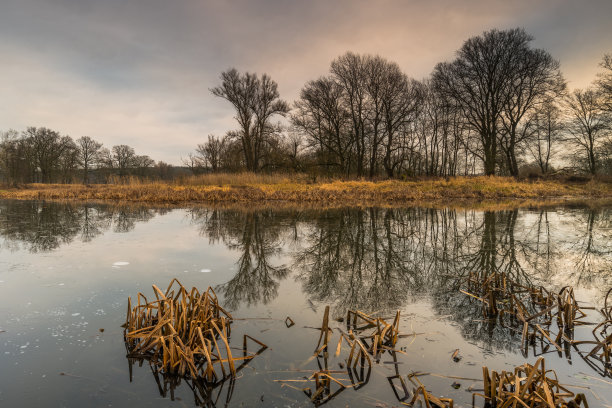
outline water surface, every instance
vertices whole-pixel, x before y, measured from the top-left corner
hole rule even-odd
[[[612,207],[505,210],[501,211],[358,208],[323,210],[227,210],[200,208],[175,209],[14,201],[0,201],[0,406],[122,407],[167,406],[246,406],[313,407],[304,393],[277,380],[302,379],[320,366],[343,371],[343,358],[309,359],[316,346],[324,307],[330,305],[332,318],[341,319],[349,309],[388,316],[401,309],[401,332],[417,334],[402,339],[398,346],[405,354],[385,355],[364,384],[342,391],[325,406],[400,406],[387,377],[418,372],[431,374],[418,377],[434,395],[454,398],[458,406],[471,406],[469,387],[479,388],[483,364],[499,371],[545,356],[547,366],[556,370],[561,382],[581,387],[573,390],[586,393],[590,407],[612,404],[612,387],[605,367],[582,358],[577,350],[531,349],[526,357],[520,353],[521,333],[483,318],[480,302],[459,292],[468,275],[486,277],[497,271],[530,288],[541,285],[553,291],[572,284],[580,301],[596,308],[603,307],[605,295],[612,286]],[[175,276],[187,287],[213,288],[237,320],[232,324],[232,336],[239,344],[245,332],[270,346],[239,373],[239,379],[203,393],[183,381],[173,390],[146,365],[132,367],[132,380],[122,332],[128,296],[152,293],[151,284],[165,288]],[[589,338],[591,327],[576,329],[576,338]],[[458,348],[462,359],[456,363],[450,356]],[[297,324],[289,329],[284,321],[289,315]],[[602,320],[596,311],[589,311],[589,319]],[[297,389],[310,384],[291,382]],[[335,319],[331,327],[345,327]]]

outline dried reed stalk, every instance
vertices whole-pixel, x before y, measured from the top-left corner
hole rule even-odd
[[[136,305],[132,306],[132,299],[128,298],[128,307],[125,326],[124,338],[128,352],[128,358],[149,360],[154,368],[164,373],[169,373],[196,379],[202,378],[211,383],[230,377],[235,377],[238,370],[235,363],[248,361],[265,349],[265,345],[249,336],[245,335],[243,339],[243,356],[233,357],[229,343],[232,317],[219,303],[214,290],[210,287],[201,294],[195,287],[188,291],[177,279],[173,279],[164,293],[153,284],[155,300],[149,301],[142,293],[138,293]],[[251,339],[261,347],[257,353],[249,353],[247,347],[247,339]]]

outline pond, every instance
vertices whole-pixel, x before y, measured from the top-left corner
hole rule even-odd
[[[472,406],[472,390],[482,389],[482,365],[500,372],[545,356],[547,369],[555,369],[561,383],[573,385],[572,391],[585,393],[591,407],[612,405],[611,369],[600,360],[586,357],[589,349],[565,345],[562,349],[534,344],[523,350],[521,331],[501,319],[483,318],[483,303],[469,294],[469,282],[499,273],[527,288],[543,287],[555,292],[570,284],[580,304],[600,309],[612,284],[612,207],[559,207],[493,211],[414,208],[265,209],[236,210],[199,207],[178,209],[102,204],[74,204],[22,201],[0,201],[0,406],[116,407],[191,406],[242,407],[307,407],[315,405],[301,389],[312,385],[305,378],[325,365],[350,385],[345,364],[347,350],[336,356],[339,329],[346,330],[345,316],[350,309],[388,318],[401,310],[399,352],[384,354],[365,379],[360,371],[353,372],[355,383],[324,402],[326,407],[401,407],[402,391],[391,378],[419,373],[418,379],[436,396],[453,398],[456,406]],[[268,346],[239,371],[237,378],[206,390],[184,381],[176,383],[155,375],[148,363],[127,359],[123,333],[128,297],[135,299],[139,292],[152,297],[152,284],[165,289],[174,277],[186,287],[214,288],[223,306],[234,315],[231,340],[240,344],[244,332]],[[330,305],[333,349],[326,358],[313,358],[325,307]],[[576,326],[575,339],[590,339],[593,326]],[[603,319],[597,310],[586,308],[588,322]],[[285,321],[288,316],[296,323],[289,328]]]

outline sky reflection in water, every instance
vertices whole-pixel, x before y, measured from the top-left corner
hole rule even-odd
[[[482,364],[501,371],[526,361],[520,353],[521,332],[482,320],[481,305],[458,290],[470,272],[484,278],[497,270],[527,286],[543,285],[551,290],[573,284],[578,299],[599,307],[612,283],[612,209],[565,208],[487,212],[468,210],[399,209],[269,210],[246,211],[198,208],[169,210],[138,206],[126,207],[7,201],[0,201],[0,331],[0,404],[10,406],[194,406],[194,395],[211,394],[217,406],[309,406],[307,396],[274,380],[299,378],[305,374],[298,371],[325,365],[338,370],[342,358],[309,362],[319,334],[310,328],[319,326],[325,305],[330,305],[333,319],[343,317],[349,308],[388,315],[398,309],[402,310],[401,330],[423,334],[402,340],[407,355],[395,355],[400,364],[377,364],[364,387],[343,391],[326,406],[374,406],[378,403],[399,404],[386,378],[397,373],[404,375],[418,371],[480,379]],[[131,384],[121,330],[128,296],[152,293],[151,284],[164,288],[175,276],[186,286],[213,287],[236,318],[267,318],[235,321],[231,334],[238,340],[246,332],[270,347],[243,370],[237,382],[211,390],[191,388],[183,382],[174,392],[175,402],[163,398],[163,378],[159,387],[148,366],[134,367]],[[591,387],[602,401],[587,392],[591,407],[611,403],[612,393],[607,384],[584,376],[600,377],[596,367],[589,367],[574,350],[567,353],[547,352],[547,366],[556,369],[563,382]],[[465,389],[478,381],[460,381],[462,388],[453,390],[451,379],[429,375],[420,378],[434,394],[453,397],[461,405],[471,405],[471,395]],[[463,360],[454,363],[450,354],[459,347]],[[576,337],[589,336],[589,327],[578,329]],[[283,322],[288,315],[297,323],[288,329]],[[537,357],[531,352],[526,360],[533,363]]]

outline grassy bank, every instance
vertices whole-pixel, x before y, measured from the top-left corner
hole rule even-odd
[[[93,185],[67,184],[30,184],[16,188],[0,187],[0,198],[8,199],[63,200],[109,200],[123,202],[143,202],[163,204],[198,203],[234,203],[238,204],[255,203],[279,203],[341,205],[404,205],[428,203],[448,204],[464,202],[506,202],[510,200],[522,200],[605,199],[612,199],[612,184],[599,181],[576,183],[557,181],[517,181],[511,178],[493,177],[459,178],[409,181],[390,180],[386,181],[327,181],[311,182],[305,177],[287,177],[279,175],[263,176],[248,174],[222,174],[189,178],[176,183],[130,181],[120,184]]]

